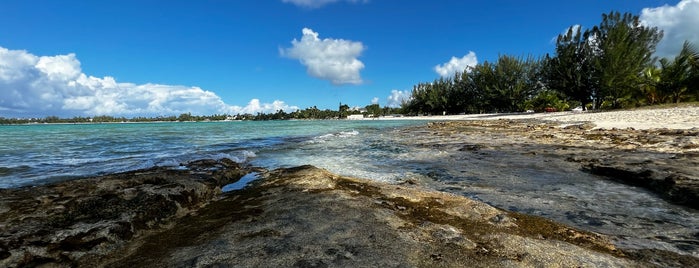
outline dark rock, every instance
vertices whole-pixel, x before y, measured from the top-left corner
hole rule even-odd
[[[464,143],[475,145],[464,149],[483,147],[493,156],[506,155],[497,153],[501,150],[521,154],[537,153],[532,155],[532,165],[534,170],[547,169],[542,163],[550,164],[554,172],[570,169],[579,169],[619,183],[641,187],[656,193],[658,197],[672,203],[696,209],[699,205],[699,137],[698,127],[688,130],[666,129],[648,129],[638,130],[630,128],[619,129],[589,128],[578,124],[562,128],[560,122],[550,121],[512,120],[471,120],[467,121],[453,121],[428,126],[432,139],[429,144],[452,144],[439,149],[450,154],[446,157],[435,157],[434,165],[439,166],[454,164],[455,168],[448,167],[447,171],[459,170],[464,171],[470,168],[465,166],[480,162],[482,154],[461,153]],[[568,221],[582,228],[597,230],[630,226],[625,222],[615,222],[603,221],[577,214],[566,215]],[[681,265],[675,262],[674,255],[654,246],[648,246],[657,250],[644,251],[644,254],[656,254],[649,257],[647,266],[668,267],[693,267],[698,265]],[[696,257],[696,238],[689,238],[687,243],[678,240],[661,242],[673,245],[677,251],[687,255],[689,260]],[[472,196],[468,193],[473,186],[464,178],[457,175],[463,182],[453,185],[449,181],[441,182],[437,189]],[[518,204],[501,204],[508,201],[498,200],[501,206],[554,219],[566,220],[561,214],[547,215],[535,210],[520,209]],[[518,168],[511,171],[503,170],[494,173],[517,176],[518,171],[528,172],[526,168]],[[503,159],[502,162],[523,165],[530,160],[511,160]],[[692,226],[687,226],[678,232],[693,232]],[[421,135],[419,130],[402,135]],[[632,214],[622,216],[643,218],[645,216]],[[662,220],[654,220],[649,226],[655,223],[663,225]],[[645,239],[644,234],[638,233],[638,238]],[[506,169],[505,164],[494,167]],[[439,161],[451,161],[445,165]],[[653,203],[661,201],[653,198]],[[477,169],[473,173],[482,173]],[[598,204],[601,208],[607,204]],[[582,206],[589,205],[583,201]]]
[[[649,169],[638,168],[631,164],[622,162],[622,163],[615,165],[594,163],[590,163],[584,166],[583,169],[593,174],[602,176],[631,185],[646,188],[658,194],[669,201],[677,204],[699,209],[699,179],[686,176],[679,174],[658,170],[654,171]],[[640,165],[654,163],[651,161],[639,164]]]
[[[642,250],[631,251],[627,253],[630,257],[639,260],[648,264],[647,267],[699,267],[699,259],[691,256],[685,255],[676,255],[665,251],[653,249],[640,249]]]
[[[458,150],[460,151],[479,151],[482,147],[481,145],[475,144],[467,144],[463,146]]]
[[[560,128],[558,123],[526,120],[496,120],[484,121],[472,120],[470,121],[454,121],[429,124],[428,128],[435,131],[432,135],[440,137],[439,142],[431,142],[430,146],[446,151],[450,149],[454,150],[476,152],[483,155],[483,148],[494,148],[499,145],[505,150],[524,144],[543,145],[555,149],[553,154],[542,151],[530,151],[525,154],[561,158],[568,162],[579,163],[582,170],[622,183],[649,189],[668,201],[693,208],[699,208],[699,151],[699,133],[698,129],[660,129],[636,130],[631,128],[623,129],[593,129],[594,125],[590,123],[580,123]],[[470,143],[463,145],[464,136],[459,133],[472,133],[468,137]],[[443,176],[430,173],[425,175],[442,181]]]
[[[594,124],[586,122],[587,123],[583,123],[571,125],[564,127],[564,129],[571,130],[588,130],[592,129],[596,127]]]
[[[594,266],[634,267],[661,264],[696,266],[696,258],[663,251],[623,251],[618,249],[603,235],[583,231],[542,218],[503,210],[460,196],[427,190],[415,185],[386,184],[339,176],[311,166],[303,166],[260,173],[261,178],[244,189],[224,194],[219,190],[223,184],[237,179],[250,169],[222,161],[205,160],[190,163],[187,170],[150,169],[66,182],[45,186],[0,190],[0,266],[5,267],[155,267],[407,267],[446,267],[543,266],[556,265],[565,267]],[[613,175],[656,177],[660,172],[644,173],[644,167],[626,171],[598,165],[597,169]],[[666,184],[683,184],[687,177],[665,177]]]
[[[540,218],[496,209],[486,204],[462,197],[411,186],[385,184],[338,176],[310,165],[270,172],[251,186],[227,195],[224,199],[214,202],[192,215],[180,219],[172,228],[152,236],[136,238],[130,251],[117,251],[98,265],[140,267],[157,266],[180,267],[223,267],[227,265],[239,267],[431,267],[435,265],[446,267],[541,266],[553,264],[572,267],[592,265],[615,266],[635,266],[639,264],[627,258],[601,235],[581,231]]]
[[[4,267],[16,267],[45,265],[72,266],[97,260],[117,248],[121,247],[133,239],[166,228],[174,220],[201,208],[221,193],[221,187],[242,177],[248,171],[232,161],[225,159],[220,161],[212,160],[202,160],[191,163],[188,170],[171,170],[163,168],[153,168],[98,177],[68,181],[42,186],[0,190],[0,265]]]

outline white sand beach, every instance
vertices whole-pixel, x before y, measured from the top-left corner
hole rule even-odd
[[[699,106],[683,106],[685,107],[661,108],[650,108],[630,110],[599,112],[576,112],[568,111],[564,112],[544,113],[473,114],[463,115],[431,116],[403,117],[388,117],[380,119],[432,120],[486,120],[509,119],[535,119],[558,122],[563,126],[577,123],[586,122],[593,123],[597,128],[608,129],[616,128],[621,129],[629,128],[640,129],[669,128],[667,129],[686,129],[699,128]]]

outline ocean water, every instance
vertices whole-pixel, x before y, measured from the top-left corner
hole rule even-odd
[[[423,123],[415,121],[336,121],[251,121],[205,122],[135,123],[111,124],[43,124],[0,126],[0,188],[9,188],[146,168],[157,166],[176,167],[188,161],[205,158],[229,158],[237,162],[270,168],[285,167],[303,164],[314,164],[344,175],[372,175],[371,172],[355,174],[350,171],[368,160],[360,156],[366,153],[374,155],[378,149],[363,143],[362,137],[369,137],[388,129]],[[377,175],[375,179],[390,180],[391,175]]]
[[[643,249],[647,248],[667,250],[699,258],[699,211],[669,203],[645,189],[621,184],[583,172],[576,164],[542,153],[532,156],[515,147],[508,146],[475,152],[463,151],[439,144],[455,141],[436,141],[427,130],[411,127],[428,124],[424,121],[336,121],[205,122],[0,126],[0,188],[10,188],[158,166],[177,168],[188,161],[205,158],[229,158],[241,163],[270,169],[308,164],[327,169],[337,174],[392,183],[410,180],[429,188],[465,196],[505,209],[544,217],[586,230],[614,236],[613,242],[622,248]],[[239,189],[256,177],[253,173],[238,184],[228,185],[226,191]],[[543,152],[551,149],[542,145],[525,149]],[[457,141],[466,144],[481,142],[477,140]]]

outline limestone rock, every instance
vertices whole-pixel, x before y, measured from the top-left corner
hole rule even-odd
[[[154,265],[176,267],[465,267],[520,266],[561,266],[565,267],[588,266],[620,267],[638,265],[633,261],[628,259],[601,235],[581,231],[540,218],[504,211],[464,197],[424,189],[414,186],[386,184],[338,176],[311,166],[275,170],[268,173],[253,186],[227,194],[223,199],[212,203],[194,215],[183,218],[172,228],[153,236],[136,239],[131,250],[116,252],[104,262],[113,267],[144,267]]]
[[[221,186],[237,180],[248,172],[232,161],[226,159],[218,161],[209,160],[190,163],[185,169],[175,170],[163,168],[154,168],[104,176],[63,182],[50,185],[0,190],[0,267],[22,267],[49,264],[64,266],[73,266],[104,255],[132,240],[151,231],[157,231],[170,225],[173,219],[184,216],[200,208],[219,195]]]

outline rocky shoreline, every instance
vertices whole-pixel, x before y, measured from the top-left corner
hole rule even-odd
[[[679,130],[663,129],[597,129],[593,123],[568,124],[562,127],[560,123],[535,120],[489,120],[487,121],[463,121],[430,123],[429,128],[434,131],[433,135],[439,137],[440,144],[452,144],[460,140],[470,140],[463,137],[463,133],[496,133],[500,136],[485,143],[474,145],[466,144],[463,150],[478,150],[474,146],[502,145],[513,144],[524,146],[538,144],[553,145],[552,149],[557,151],[550,153],[569,162],[579,163],[582,170],[633,186],[644,187],[671,202],[699,210],[699,154],[699,128]]]
[[[658,249],[621,249],[611,242],[612,237],[572,227],[539,217],[505,210],[458,195],[427,189],[418,181],[407,179],[401,184],[390,184],[340,176],[312,166],[267,170],[245,166],[225,159],[193,161],[177,169],[155,168],[31,187],[0,190],[0,267],[145,267],[149,266],[186,267],[248,267],[265,266],[288,267],[353,267],[376,266],[425,267],[561,266],[650,267],[699,267],[699,257]],[[565,124],[536,120],[487,120],[431,123],[427,126],[404,130],[411,135],[424,135],[429,138],[414,146],[459,154],[476,154],[491,149],[514,148],[522,154],[545,154],[587,172],[632,185],[646,187],[668,201],[696,209],[699,177],[699,129],[671,130],[597,129],[590,123]],[[223,193],[220,189],[252,172],[258,173],[260,178],[244,189]]]
[[[180,171],[151,169],[51,185],[2,191],[2,265],[8,267],[46,266],[63,267],[86,266],[129,267],[163,266],[176,267],[264,266],[297,267],[359,266],[457,267],[465,265],[478,266],[536,266],[540,265],[585,266],[626,266],[639,264],[625,253],[617,249],[602,235],[582,231],[541,218],[505,211],[459,196],[426,190],[416,186],[386,184],[338,176],[311,166],[307,166],[263,172],[263,177],[253,186],[221,195],[220,186],[250,171],[230,163],[205,160]]]
[[[145,236],[168,228],[179,218],[195,212],[217,198],[221,192],[221,186],[235,181],[250,171],[229,160],[204,160],[192,162],[181,170],[157,168],[62,182],[49,185],[11,189],[0,189],[0,267],[32,267],[44,265],[73,266],[106,256],[112,251],[125,246],[137,237]]]

